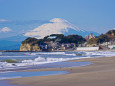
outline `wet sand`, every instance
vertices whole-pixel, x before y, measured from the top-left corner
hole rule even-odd
[[[11,83],[14,84],[16,84],[24,86],[115,86],[115,57],[101,57],[99,58],[90,58],[77,60],[73,60],[73,62],[89,62],[93,63],[92,65],[88,66],[79,67],[65,68],[53,68],[43,69],[39,69],[27,70],[30,71],[56,71],[60,70],[62,71],[66,71],[70,72],[69,74],[59,75],[43,76],[27,77],[23,78],[11,79]]]

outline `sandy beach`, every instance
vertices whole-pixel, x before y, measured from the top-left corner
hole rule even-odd
[[[12,84],[16,84],[24,86],[115,86],[115,57],[98,57],[100,58],[96,57],[98,58],[90,58],[77,60],[73,60],[73,62],[89,62],[93,63],[92,65],[88,66],[79,67],[65,68],[54,68],[44,69],[40,69],[28,70],[31,71],[56,71],[60,70],[62,71],[66,71],[70,72],[69,74],[59,75],[43,76],[28,77],[22,78],[12,79],[11,82]]]

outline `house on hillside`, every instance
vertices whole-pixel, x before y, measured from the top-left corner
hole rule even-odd
[[[97,38],[92,34],[94,33],[90,33],[90,35],[88,35],[84,38],[87,40],[94,38]]]
[[[76,44],[74,43],[62,43],[60,49],[63,50],[75,49],[76,48]]]

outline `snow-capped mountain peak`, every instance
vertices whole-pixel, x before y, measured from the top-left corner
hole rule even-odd
[[[75,34],[82,35],[83,36],[86,31],[83,30],[78,28],[78,27],[72,24],[66,20],[59,18],[55,18],[51,20],[50,19],[49,23],[41,24],[43,25],[39,26],[36,28],[32,30],[25,33],[25,36],[31,37],[35,37],[41,39],[39,38],[43,38],[48,35],[55,34],[62,34],[66,35]]]
[[[71,28],[77,31],[85,31],[78,28],[78,27],[72,24],[66,20],[61,18],[55,18],[51,20],[50,21],[50,22],[57,23],[62,23],[68,27],[69,28]]]
[[[59,23],[67,23],[69,21],[59,18],[55,18],[51,20],[50,21],[50,22]]]

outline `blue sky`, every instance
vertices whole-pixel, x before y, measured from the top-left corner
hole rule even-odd
[[[39,25],[45,21],[48,21],[54,18],[62,18],[68,20],[68,21],[82,29],[86,30],[95,31],[99,33],[104,33],[109,30],[115,28],[115,0],[0,0],[0,19],[4,20],[15,21],[26,21],[27,24],[27,21],[38,20],[39,20],[39,24],[35,25],[35,26]],[[14,32],[15,31],[18,31],[19,29],[8,24],[8,23],[6,24],[0,23],[0,28],[7,27],[14,29],[15,28]],[[24,25],[26,24],[22,24],[21,26],[19,25],[23,30],[24,28],[27,29],[27,27],[25,28]],[[22,25],[24,27],[21,27]]]

